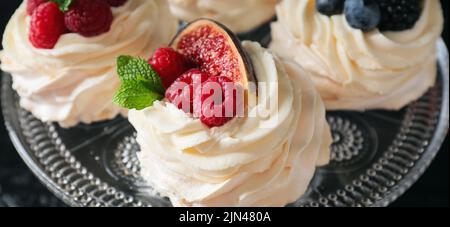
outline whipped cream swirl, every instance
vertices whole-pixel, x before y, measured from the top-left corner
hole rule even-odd
[[[115,106],[112,102],[112,97],[120,84],[115,67],[116,58],[120,55],[129,55],[149,57],[153,50],[163,45],[177,32],[177,21],[170,13],[167,1],[163,0],[129,0],[124,6],[112,8],[114,19],[110,31],[96,37],[86,38],[74,33],[62,35],[54,49],[40,49],[34,48],[28,39],[29,24],[30,18],[26,13],[26,1],[19,7],[8,23],[3,39],[4,50],[0,53],[1,69],[12,74],[13,80],[13,87],[21,97],[20,103],[22,107],[32,112],[35,116],[44,121],[59,122],[61,126],[68,127],[73,126],[80,122],[89,123],[110,119],[121,113],[125,115],[127,111]]]
[[[129,120],[137,131],[137,139],[142,151],[138,154],[144,178],[161,194],[169,197],[175,206],[283,206],[298,199],[305,192],[317,166],[328,163],[331,140],[330,130],[325,118],[325,108],[307,73],[294,63],[282,63],[257,43],[243,42],[243,47],[248,53],[253,63],[258,81],[277,84],[276,89],[267,89],[257,95],[262,97],[259,103],[265,103],[269,97],[273,97],[278,94],[278,107],[272,106],[267,110],[272,113],[268,119],[260,116],[236,118],[222,127],[209,129],[198,120],[193,118],[167,101],[155,102],[153,106],[141,111],[132,110],[129,114]],[[260,127],[261,123],[268,120],[274,120],[273,127]],[[260,104],[254,104],[249,109],[249,113],[255,112]],[[256,97],[255,93],[250,92],[249,96]]]
[[[279,21],[272,24],[272,31],[273,41],[270,47],[283,58],[293,59],[311,73],[314,81],[328,109],[347,109],[354,110],[377,109],[399,109],[422,96],[435,82],[437,73],[436,60],[436,43],[439,38],[443,28],[443,17],[440,2],[436,0],[424,0],[423,14],[412,29],[399,32],[381,32],[376,29],[370,32],[365,33],[349,26],[344,15],[337,15],[330,17],[322,15],[315,10],[315,0],[284,0],[277,7],[277,14]]]
[[[240,33],[249,31],[271,20],[275,15],[275,6],[278,0],[244,0],[246,1],[238,0],[168,0],[173,14],[183,21],[189,22],[199,18],[207,18],[216,20],[224,24],[235,32]]]

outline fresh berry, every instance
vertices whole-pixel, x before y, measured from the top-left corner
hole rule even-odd
[[[31,16],[36,8],[40,5],[48,1],[49,0],[27,0],[27,6],[26,10],[28,15]]]
[[[123,5],[128,1],[126,0],[107,0],[107,2],[108,2],[110,6],[114,7],[118,7]]]
[[[31,17],[30,25],[29,38],[32,45],[37,48],[46,49],[51,49],[55,46],[59,39],[61,35],[65,33],[66,29],[64,23],[64,14],[60,11],[59,7],[56,3],[52,2],[48,2],[42,4],[36,8]]]
[[[344,6],[344,4],[345,0],[316,0],[316,7],[317,11],[324,15],[330,16],[340,14],[342,13]]]
[[[178,78],[166,91],[166,98],[180,109],[187,113],[193,113],[195,117],[199,117],[202,123],[211,128],[223,126],[225,124],[238,114],[243,106],[237,97],[238,94],[244,94],[238,90],[242,88],[227,77],[209,77],[209,75],[197,69],[191,69]]]
[[[110,5],[108,4],[106,0],[77,0],[72,3],[69,10],[65,14],[65,23],[67,27],[70,31],[74,32],[86,37],[91,37],[96,36],[109,31],[113,20],[113,17]]]
[[[193,108],[194,96],[194,87],[201,87],[201,84],[207,80],[209,76],[205,73],[197,69],[191,69],[179,77],[166,91],[165,97],[173,104],[187,113],[193,113],[194,107]],[[196,99],[199,101],[201,99]]]
[[[381,21],[378,27],[382,31],[400,31],[410,29],[414,26],[419,19],[421,15],[423,3],[423,0],[378,0],[379,5],[381,13]]]
[[[182,74],[191,68],[191,65],[187,59],[183,56],[171,48],[161,48],[156,50],[154,54],[148,61],[152,67],[158,74],[161,78],[165,88],[169,88],[176,79]]]
[[[238,111],[243,110],[242,102],[238,102],[237,94],[244,94],[237,90],[242,88],[237,84],[227,77],[221,77],[210,77],[202,86],[201,92],[197,91],[195,95],[201,94],[201,106],[198,106],[198,102],[194,99],[194,109],[196,112],[199,108],[201,110],[200,114],[200,118],[201,122],[211,128],[214,127],[218,127],[222,126],[231,120],[237,115]],[[218,93],[213,86],[217,86],[222,91]]]
[[[348,24],[352,27],[356,29],[360,29],[364,31],[369,31],[377,27],[380,21],[380,9],[378,5],[376,0],[346,0],[344,6],[344,11]]]
[[[210,128],[216,127],[220,127],[224,125],[228,122],[234,118],[230,117],[222,117],[224,116],[217,117],[214,115],[215,113],[214,105],[206,106],[205,104],[202,109],[202,114],[200,118],[201,122]],[[221,106],[217,106],[216,108],[222,108]]]

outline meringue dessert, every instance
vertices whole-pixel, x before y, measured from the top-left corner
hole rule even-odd
[[[181,20],[184,21],[192,21],[201,18],[209,18],[221,22],[234,32],[238,33],[242,33],[250,31],[270,21],[275,15],[275,6],[279,0],[244,0],[246,1],[238,0],[168,0],[173,14]]]
[[[324,101],[328,110],[360,110],[375,109],[398,110],[421,97],[428,89],[434,85],[437,77],[436,45],[443,29],[443,15],[439,0],[377,0],[284,0],[276,7],[278,21],[272,24],[272,38],[271,49],[283,58],[293,59],[310,73],[313,81]]]
[[[241,42],[226,28],[214,21],[203,19],[188,24],[176,37],[169,48],[158,50],[149,61],[128,56],[119,56],[118,63],[122,85],[113,102],[130,109],[129,120],[137,132],[137,140],[142,150],[137,154],[141,165],[141,174],[156,191],[169,198],[174,206],[203,207],[284,206],[299,199],[305,192],[318,166],[328,164],[330,157],[331,134],[325,116],[325,107],[307,72],[294,62],[283,62],[257,43],[248,41]],[[211,93],[207,87],[210,82],[219,89]],[[165,70],[179,73],[176,78]],[[219,115],[208,113],[213,109],[218,110]],[[232,111],[227,112],[227,104],[231,104]],[[266,105],[273,102],[274,97],[278,105]],[[246,98],[241,103],[238,94]],[[245,111],[238,111],[240,106],[245,107]],[[209,103],[207,99],[220,100]],[[259,113],[261,109],[266,110],[264,114]],[[165,84],[172,84],[165,90]],[[168,61],[157,61],[164,58]]]
[[[112,119],[121,114],[126,115],[127,110],[118,107],[111,102],[114,92],[120,85],[115,66],[117,56],[123,54],[130,54],[138,56],[147,57],[158,47],[162,45],[176,33],[178,24],[176,19],[171,15],[167,1],[163,0],[82,0],[62,1],[63,3],[50,2],[45,0],[29,0],[23,2],[11,18],[4,33],[3,42],[4,50],[0,53],[1,69],[12,74],[13,87],[20,96],[20,105],[44,122],[57,122],[63,127],[70,127],[82,123],[89,123]]]

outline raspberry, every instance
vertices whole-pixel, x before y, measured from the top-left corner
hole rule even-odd
[[[91,37],[96,36],[109,31],[113,20],[113,17],[111,8],[106,0],[75,0],[72,4],[69,10],[65,14],[65,23],[67,28],[71,31],[79,34],[86,37]]]
[[[118,7],[123,5],[128,1],[126,0],[107,0],[108,4],[113,7]]]
[[[243,103],[237,97],[238,94],[243,95],[243,89],[237,84],[227,77],[209,77],[207,73],[203,72],[198,69],[191,69],[182,75],[167,89],[165,97],[180,109],[187,113],[193,113],[195,117],[199,117],[202,123],[211,128],[222,126],[231,120],[237,115],[240,110],[243,110]],[[221,89],[219,93],[215,92],[217,88]],[[218,85],[220,87],[214,87]]]
[[[161,48],[156,50],[153,56],[148,61],[148,62],[161,78],[165,88],[169,88],[176,79],[182,74],[188,70],[192,67],[186,58],[171,48]]]
[[[208,75],[198,69],[191,69],[182,75],[177,79],[175,81],[166,91],[165,97],[173,104],[187,113],[192,113],[194,108],[193,109],[194,95],[194,85],[197,85],[199,87],[208,79]]]
[[[49,0],[27,0],[27,6],[26,10],[28,15],[31,16],[36,8],[42,4],[48,1]]]
[[[34,47],[38,48],[47,49],[51,49],[55,46],[61,35],[65,33],[66,29],[64,23],[64,14],[60,11],[59,7],[56,3],[52,2],[48,2],[43,4],[42,4],[36,8],[31,17],[30,26],[29,36],[29,40]]]
[[[237,95],[243,95],[243,89],[239,85],[234,83],[230,78],[220,76],[222,77],[212,77],[207,80],[202,86],[201,103],[201,107],[200,118],[201,122],[211,128],[214,127],[218,127],[222,126],[234,118],[238,113],[238,111],[243,111],[243,102],[239,101],[242,99],[237,99]],[[220,86],[221,91],[222,92],[218,94],[213,91],[214,90],[210,91],[210,86],[215,84]],[[199,108],[198,103],[194,103],[194,108],[197,112],[198,107]],[[197,92],[193,95],[197,95],[201,92]]]

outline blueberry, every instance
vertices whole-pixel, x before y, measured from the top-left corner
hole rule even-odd
[[[345,0],[316,0],[316,10],[322,14],[329,16],[340,14],[342,13],[344,5]]]
[[[381,16],[379,5],[377,4],[376,0],[346,0],[344,6],[344,11],[347,21],[351,27],[365,31],[369,31],[377,27],[380,22]]]

